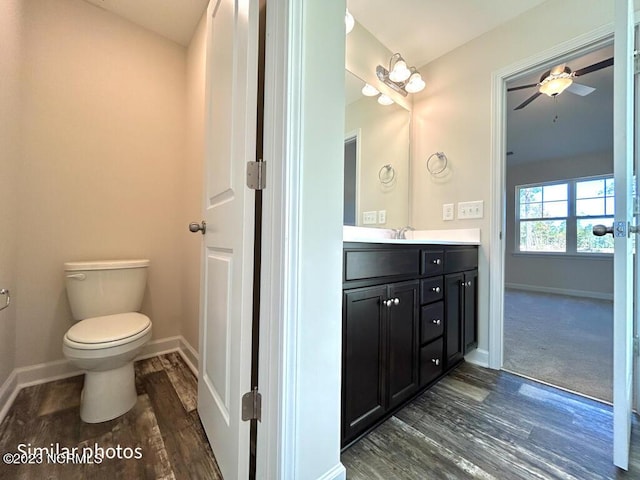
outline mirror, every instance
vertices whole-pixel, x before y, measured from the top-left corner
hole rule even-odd
[[[344,194],[344,224],[348,225],[385,228],[401,228],[409,223],[409,179],[410,127],[411,113],[399,104],[382,105],[377,102],[377,98],[364,96],[360,91],[366,82],[345,69],[346,108],[345,113],[345,161]]]

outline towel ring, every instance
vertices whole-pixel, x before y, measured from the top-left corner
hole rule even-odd
[[[443,152],[435,152],[429,156],[426,162],[427,169],[431,175],[437,175],[443,172],[447,168],[448,160],[446,156]],[[432,162],[435,156],[441,163],[441,168],[437,168],[435,163]]]
[[[1,306],[0,307],[0,311],[5,309],[9,307],[10,303],[10,293],[8,289],[3,289],[5,288],[1,289],[0,290],[0,295],[4,295],[6,296],[5,305]]]
[[[385,164],[379,171],[378,177],[380,181],[383,185],[387,185],[393,182],[395,178],[395,170],[391,164]],[[386,175],[383,175],[383,172],[386,172]]]

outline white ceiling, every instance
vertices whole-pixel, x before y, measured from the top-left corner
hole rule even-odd
[[[376,36],[380,42],[393,52],[400,52],[409,64],[419,67],[487,32],[547,0],[396,0],[392,2],[388,0],[347,0],[348,9],[359,23]]]
[[[208,3],[208,0],[85,0],[88,2],[113,13],[184,46],[188,45],[200,19]]]

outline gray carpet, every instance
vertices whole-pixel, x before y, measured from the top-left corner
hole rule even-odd
[[[504,369],[608,402],[612,401],[613,345],[613,302],[609,301],[505,289],[504,345]]]

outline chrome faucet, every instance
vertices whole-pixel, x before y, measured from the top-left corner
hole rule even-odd
[[[401,239],[406,239],[406,232],[408,231],[412,231],[416,230],[413,227],[409,226],[405,226],[400,229],[396,230],[395,229],[396,234],[396,238]]]

